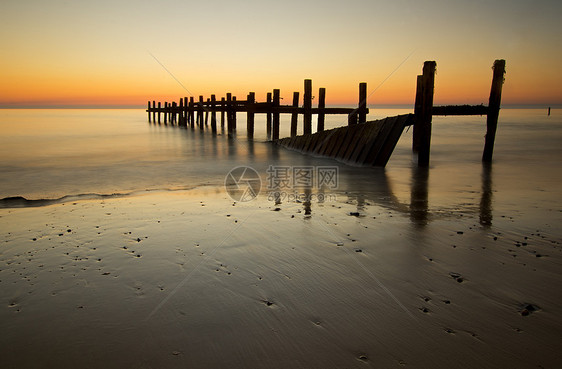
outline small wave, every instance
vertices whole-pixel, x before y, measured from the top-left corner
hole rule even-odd
[[[123,193],[102,194],[94,193],[90,193],[71,195],[66,195],[59,198],[45,199],[28,199],[22,196],[17,196],[7,197],[0,199],[0,208],[17,208],[38,207],[83,200],[100,200],[114,198],[120,198],[136,196],[152,193],[165,192],[175,192],[193,190],[199,186],[194,186],[192,187],[171,188],[153,189],[142,190]]]

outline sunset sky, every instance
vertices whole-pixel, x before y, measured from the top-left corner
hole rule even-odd
[[[108,0],[87,1],[3,0],[0,6],[0,33],[2,37],[0,64],[0,107],[45,106],[144,106],[147,100],[176,100],[183,96],[233,93],[243,99],[252,90],[261,102],[267,92],[279,87],[285,103],[290,103],[293,91],[302,91],[304,78],[313,79],[313,88],[326,87],[328,104],[357,103],[359,82],[368,82],[369,104],[413,104],[416,78],[425,60],[436,60],[435,104],[487,103],[494,59],[505,59],[507,71],[503,97],[503,104],[562,105],[562,2],[558,0],[372,0],[320,1],[300,0],[128,1]]]

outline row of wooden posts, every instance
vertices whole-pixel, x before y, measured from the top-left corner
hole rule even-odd
[[[312,115],[317,114],[317,133],[324,131],[325,114],[348,114],[348,126],[365,123],[369,110],[366,105],[367,97],[367,83],[359,83],[359,102],[357,108],[347,108],[325,107],[326,88],[320,88],[318,94],[318,104],[316,108],[312,108],[312,80],[304,79],[303,105],[299,107],[299,92],[293,92],[293,105],[280,105],[280,89],[267,93],[267,102],[256,102],[254,91],[249,93],[246,100],[238,100],[230,93],[219,100],[213,95],[205,101],[201,95],[196,103],[193,97],[185,97],[176,102],[162,104],[156,101],[148,102],[148,121],[161,123],[161,114],[164,122],[181,126],[198,126],[202,130],[208,125],[209,115],[212,133],[217,133],[217,113],[220,113],[222,130],[226,122],[228,133],[235,133],[237,125],[236,112],[247,112],[247,137],[253,140],[255,114],[266,114],[266,124],[267,140],[279,141],[280,113],[291,114],[291,122],[290,137],[297,136],[298,115],[303,114],[303,135],[312,135]],[[487,128],[482,162],[491,162],[501,101],[502,86],[504,81],[505,67],[505,60],[495,60],[493,67],[493,76],[488,106],[480,105],[433,106],[433,100],[436,65],[436,61],[426,61],[423,66],[423,73],[417,77],[413,127],[413,140],[412,149],[418,156],[418,166],[427,167],[429,163],[431,140],[432,117],[436,115],[486,115],[487,119],[486,124]]]
[[[254,138],[254,128],[255,114],[266,114],[266,131],[268,140],[278,140],[280,128],[280,113],[291,114],[291,136],[297,136],[298,115],[303,114],[303,134],[312,133],[312,115],[317,114],[317,131],[324,131],[325,114],[348,114],[348,124],[355,124],[364,123],[369,110],[366,106],[367,94],[367,83],[359,83],[359,103],[357,108],[348,108],[326,107],[325,101],[326,93],[326,88],[319,88],[318,95],[318,104],[316,108],[312,107],[312,80],[305,78],[304,83],[303,105],[299,106],[299,92],[293,92],[293,105],[280,105],[280,89],[275,89],[267,94],[267,102],[256,102],[254,91],[249,93],[246,100],[239,100],[229,92],[219,100],[213,95],[205,101],[202,95],[196,103],[193,97],[180,99],[179,102],[164,103],[153,101],[148,101],[148,116],[149,122],[161,123],[161,114],[163,114],[163,122],[183,126],[189,125],[193,127],[197,125],[202,129],[208,125],[209,117],[212,132],[217,133],[217,113],[220,113],[220,124],[223,129],[226,121],[228,133],[236,132],[237,127],[236,112],[247,112],[247,132],[248,138]]]

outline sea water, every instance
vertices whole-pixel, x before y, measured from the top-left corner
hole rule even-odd
[[[265,117],[257,114],[255,140],[247,140],[245,114],[239,112],[237,134],[229,136],[219,122],[218,135],[213,135],[208,126],[203,130],[161,124],[148,123],[146,112],[140,109],[113,110],[61,109],[0,109],[0,198],[21,197],[30,200],[79,198],[97,196],[129,196],[145,191],[188,190],[198,188],[221,188],[229,171],[238,166],[254,167],[265,183],[268,168],[279,166],[338,166],[338,183],[329,190],[341,196],[369,199],[392,209],[410,211],[414,203],[421,201],[436,213],[459,210],[478,212],[484,194],[492,195],[495,209],[514,211],[521,209],[545,215],[548,208],[551,214],[562,209],[562,114],[555,109],[549,117],[545,109],[501,109],[492,166],[483,166],[481,161],[486,125],[486,116],[433,117],[430,171],[419,174],[411,151],[412,131],[410,127],[405,130],[386,168],[355,168],[330,159],[313,157],[278,147],[266,141]],[[410,109],[371,109],[368,120],[409,113]],[[344,116],[326,116],[327,129],[347,124]],[[281,137],[289,135],[290,115],[281,115]],[[302,133],[302,119],[298,130]],[[11,206],[9,201],[2,206]]]

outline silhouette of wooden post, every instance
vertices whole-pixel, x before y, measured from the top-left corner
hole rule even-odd
[[[152,102],[148,101],[148,105],[147,109],[148,115],[148,120],[150,124],[151,122],[151,103]]]
[[[429,166],[430,149],[431,137],[432,113],[434,90],[434,81],[436,66],[436,61],[426,61],[423,67],[422,88],[421,106],[419,128],[420,132],[419,141],[418,164],[419,167],[425,167]]]
[[[414,111],[414,117],[415,115],[413,127],[412,150],[415,154],[419,152],[420,138],[420,134],[421,126],[420,128],[421,118],[421,108],[423,89],[423,76],[418,74],[416,81],[416,91]]]
[[[236,96],[232,96],[232,104],[231,108],[232,122],[232,127],[233,131],[236,131],[237,127],[237,118],[236,114],[237,110],[237,105],[236,100],[237,102]]]
[[[205,129],[204,128],[203,121],[203,96],[200,95],[199,97],[198,110],[197,119],[201,130]]]
[[[156,122],[156,103],[153,99],[152,107],[153,105],[153,112],[152,110],[153,118],[154,119],[152,119],[155,124]]]
[[[270,109],[270,105],[272,101],[272,96],[271,92],[268,92],[267,95],[266,100],[267,104],[266,123],[266,129],[267,141],[271,140],[272,128],[272,118]]]
[[[212,133],[217,133],[216,111],[215,109],[216,101],[216,96],[213,94],[212,93],[210,100],[211,120],[211,125]]]
[[[487,130],[485,138],[485,143],[482,160],[484,162],[490,163],[492,160],[497,124],[501,102],[501,96],[504,79],[505,69],[505,60],[495,60],[493,67],[493,78],[491,87],[487,117]]]
[[[273,141],[275,141],[279,139],[280,126],[280,114],[278,111],[274,111],[273,114],[273,138],[272,136]],[[275,109],[279,107],[280,105],[280,90],[278,89],[274,89],[273,92],[273,108]]]
[[[365,123],[366,121],[366,115],[367,115],[366,111],[367,91],[367,83],[363,82],[359,84],[359,94],[358,115],[358,123]]]
[[[348,114],[348,124],[349,126],[357,124],[358,119],[358,115],[357,110],[354,111]]]
[[[305,79],[304,82],[303,108],[303,134],[312,134],[312,110],[311,112],[312,106],[312,80],[308,79]]]
[[[183,125],[183,115],[184,109],[183,102],[183,98],[181,98],[179,102],[178,119],[178,125]]]
[[[207,109],[209,108],[205,109],[205,126],[209,125],[208,124],[209,113],[209,109]],[[207,98],[207,107],[208,107],[210,102],[210,98]]]
[[[225,121],[225,114],[226,106],[225,99],[223,96],[221,99],[221,129],[224,129]]]
[[[161,123],[161,102],[158,102],[158,123]]]
[[[184,121],[183,125],[186,126],[187,126],[188,120],[188,98],[186,97],[184,97]]]
[[[225,105],[227,124],[227,131],[230,133],[232,130],[232,118],[231,109],[232,95],[231,93],[227,93],[226,98],[226,107]]]
[[[249,92],[247,99],[247,135],[248,139],[253,139],[254,135],[254,119],[255,115],[254,113],[255,105],[254,107],[255,101],[255,92]]]
[[[293,95],[293,108],[296,108],[293,111],[291,118],[291,137],[293,137],[297,136],[298,113],[297,108],[298,108],[299,98],[299,92],[294,92]]]
[[[194,109],[195,111],[194,98],[192,95],[189,100],[189,122],[192,127],[194,126],[195,122],[195,116]]]
[[[324,130],[325,126],[325,111],[323,110],[325,107],[325,99],[326,89],[324,88],[319,88],[318,113],[317,128],[317,132],[320,132]]]

